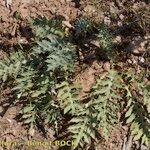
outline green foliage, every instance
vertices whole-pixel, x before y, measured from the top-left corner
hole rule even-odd
[[[75,27],[75,34],[76,38],[80,38],[78,37],[82,38],[80,37],[85,37],[87,33],[90,33],[91,32],[93,27],[92,28],[92,23],[86,18],[80,17],[82,18],[78,18],[80,19],[76,20],[74,27]]]
[[[24,124],[28,124],[32,131],[38,124],[42,123],[51,125],[57,132],[60,128],[59,124],[61,124],[63,120],[67,120],[68,132],[72,135],[72,139],[74,139],[76,144],[74,148],[82,147],[83,148],[87,145],[91,144],[100,137],[106,140],[108,140],[111,131],[117,124],[119,119],[117,114],[120,110],[119,104],[123,101],[127,100],[125,119],[130,128],[131,133],[134,137],[134,140],[140,140],[142,144],[149,145],[150,137],[150,86],[145,82],[133,74],[128,73],[121,75],[116,70],[112,69],[106,73],[101,74],[99,79],[96,82],[89,93],[86,101],[82,102],[80,99],[80,93],[81,89],[80,85],[75,83],[72,76],[75,70],[75,65],[77,61],[76,51],[76,47],[71,43],[70,39],[63,29],[61,21],[53,20],[48,20],[44,18],[34,20],[33,24],[33,29],[35,32],[33,47],[27,51],[12,52],[11,55],[0,60],[0,81],[5,83],[13,80],[12,89],[15,94],[17,100],[21,101],[24,105],[20,111]],[[102,26],[97,30],[99,31],[97,37],[103,50],[107,53],[111,60],[114,58],[114,54],[112,40],[113,38],[108,31],[106,27]],[[81,18],[75,22],[75,33],[77,37],[84,37],[92,31],[92,26],[89,21],[83,18]]]
[[[98,133],[99,128],[101,128],[102,132],[100,133],[103,138],[108,139],[109,135],[109,133],[112,128],[117,122],[118,121],[117,117],[118,107],[117,103],[119,99],[121,99],[117,92],[120,88],[122,88],[120,84],[120,80],[118,75],[116,71],[112,70],[106,75],[106,73],[104,76],[97,80],[96,84],[93,87],[90,93],[90,102],[89,102],[85,104],[71,121],[74,124],[69,127],[69,131],[73,133],[73,138],[75,139],[77,146],[78,144],[83,145],[85,145],[82,143],[90,143],[92,139],[96,139],[95,134]]]
[[[76,57],[76,52],[74,48],[71,44],[66,41],[64,41],[57,39],[48,39],[50,40],[46,40],[38,41],[37,44],[38,44],[37,46],[33,48],[33,54],[37,56],[37,54],[44,54],[48,55],[43,59],[46,59],[47,67],[47,71],[55,71],[57,69],[69,70],[73,70],[74,65]]]
[[[106,26],[105,25],[101,25],[98,29],[98,32],[97,37],[99,41],[100,45],[101,46],[103,50],[105,50],[106,53],[111,60],[115,55],[113,48],[113,38],[111,34],[109,32]]]
[[[104,50],[109,50],[107,51],[112,50],[112,38],[106,27],[104,25],[99,28],[99,32],[97,36],[99,38],[100,42],[101,45]]]
[[[37,112],[35,105],[34,105],[30,103],[31,104],[29,104],[23,108],[20,112],[21,115],[22,113],[22,119],[24,119],[24,124],[27,124],[31,126],[29,127],[33,129],[36,124],[36,121],[38,117]]]
[[[149,116],[143,107],[144,106],[142,106],[138,103],[133,101],[130,105],[127,112],[126,111],[126,115],[127,121],[126,122],[131,125],[130,128],[131,133],[134,137],[133,141],[140,140],[141,140],[142,145],[144,142],[147,145],[149,145],[150,136],[148,135],[150,135],[149,128],[150,130]]]
[[[17,76],[21,70],[21,66],[26,63],[26,61],[25,57],[22,52],[15,52],[11,54],[9,58],[5,56],[0,62],[0,79],[2,79],[4,83],[9,77],[13,78],[16,78]]]
[[[75,142],[75,144],[74,148],[75,148],[80,145],[82,148],[86,144],[90,145],[90,144],[92,141],[92,139],[96,139],[96,138],[95,134],[99,131],[97,131],[98,125],[97,118],[98,112],[91,107],[91,106],[87,104],[87,105],[80,109],[80,112],[79,110],[77,114],[76,112],[76,116],[73,117],[70,122],[71,124],[68,129],[72,134],[72,137]]]
[[[57,96],[59,100],[60,106],[64,111],[64,114],[68,113],[72,115],[76,114],[81,108],[79,101],[80,101],[79,94],[80,90],[80,86],[73,84],[69,84],[69,82],[65,81],[63,82],[62,83],[57,85],[56,87],[58,91],[58,92]]]
[[[130,125],[130,129],[131,133],[134,137],[133,141],[140,140],[143,145],[143,143],[146,144],[148,146],[150,143],[150,110],[149,112],[150,106],[150,92],[149,85],[145,84],[143,80],[139,80],[139,76],[137,79],[137,76],[128,73],[127,78],[128,80],[129,81],[124,83],[128,83],[125,87],[127,93],[126,96],[128,102],[127,103],[127,110],[125,115],[126,119],[126,123]],[[135,90],[137,94],[138,92],[138,96],[136,96],[132,89],[133,88],[133,84],[136,88]],[[136,85],[138,86],[135,86]]]
[[[22,70],[19,74],[15,81],[15,87],[13,88],[14,92],[15,90],[17,94],[17,98],[19,98],[23,96],[24,96],[24,97],[29,95],[28,91],[29,92],[31,92],[31,90],[33,87],[34,86],[33,79],[35,77],[35,73],[37,73],[31,68],[21,68]]]
[[[68,37],[65,36],[65,33],[61,26],[60,22],[59,22],[55,20],[45,21],[47,20],[42,21],[38,20],[36,26],[36,32],[37,30],[36,36],[43,35],[35,41],[37,42],[36,46],[34,47],[33,48],[32,54],[39,59],[39,57],[44,56],[42,60],[40,57],[40,61],[45,62],[47,67],[47,71],[55,71],[58,69],[62,71],[64,70],[66,71],[68,70],[73,71],[75,60],[76,62],[76,51],[74,47],[69,41]]]
[[[37,39],[41,39],[46,38],[53,35],[54,36],[64,37],[65,33],[62,27],[61,20],[55,19],[51,19],[49,20],[44,17],[42,18],[37,18],[33,20],[32,25],[34,32],[35,30],[35,35]]]
[[[143,104],[146,108],[149,114],[150,112],[150,84],[148,83],[142,82],[138,82],[138,88],[140,93],[142,93],[143,97],[143,101],[144,103]]]
[[[76,58],[76,52],[74,47],[69,41],[68,37],[64,35],[64,33],[59,23],[55,20],[48,21],[36,20],[33,24],[36,26],[32,27],[36,30],[35,41],[32,48],[28,51],[16,52],[10,54],[10,56],[0,60],[0,78],[4,83],[10,76],[13,81],[13,88],[12,88],[15,93],[17,99],[21,101],[25,101],[25,105],[20,111],[24,123],[29,125],[32,130],[36,125],[42,121],[46,123],[53,124],[58,124],[62,120],[61,111],[58,103],[56,98],[57,98],[56,94],[55,89],[56,84],[66,79],[69,74],[68,73],[72,72]],[[74,90],[72,86],[72,91]],[[57,128],[57,126],[54,127]]]
[[[117,113],[118,111],[119,106],[118,105],[118,100],[122,99],[121,98],[119,94],[119,90],[122,88],[121,83],[120,77],[116,71],[112,70],[111,69],[107,76],[106,74],[99,79],[96,84],[93,88],[92,91],[92,95],[91,95],[93,100],[92,103],[93,107],[97,110],[98,113],[97,118],[100,122],[99,126],[102,130],[102,136],[106,139],[108,139],[109,134],[110,130],[118,121]]]

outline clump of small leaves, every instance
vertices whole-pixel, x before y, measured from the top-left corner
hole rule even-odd
[[[93,28],[93,27],[92,23],[86,18],[82,17],[80,18],[75,21],[74,27],[75,33],[75,38],[83,37],[87,37],[86,36],[89,32],[90,34]]]
[[[105,25],[100,25],[102,26],[98,27],[98,31],[97,38],[98,38],[100,47],[105,51],[109,59],[113,59],[115,57],[115,53],[113,41],[113,37],[110,33]]]

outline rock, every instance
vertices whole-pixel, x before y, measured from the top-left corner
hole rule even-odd
[[[124,19],[124,15],[120,14],[122,15],[119,15],[119,17],[122,21]]]
[[[94,6],[90,5],[87,5],[84,9],[85,12],[90,13],[94,13],[96,11]]]
[[[62,21],[62,22],[65,26],[69,28],[73,28],[73,27],[70,23],[69,21]]]
[[[6,4],[6,7],[9,8],[11,6],[12,2],[12,0],[5,0]]]
[[[61,4],[65,4],[67,2],[72,2],[69,0],[60,0]]]
[[[65,1],[69,3],[73,1],[71,0],[62,0],[60,1]]]
[[[98,40],[95,40],[91,41],[91,44],[96,45],[94,46],[100,47],[100,42]]]
[[[3,107],[1,105],[0,107],[0,113],[4,112],[3,111]]]
[[[103,64],[103,68],[105,71],[109,71],[110,69],[110,62],[106,62]]]
[[[128,59],[127,58],[127,62],[130,64],[134,63],[131,61],[133,60]]]
[[[133,53],[139,55],[137,54],[141,54],[140,53],[138,49],[134,49],[133,52]]]
[[[145,61],[146,60],[142,57],[139,57],[139,61],[140,63],[144,63]]]
[[[117,15],[119,12],[118,8],[116,7],[114,2],[110,2],[110,12],[113,14]]]
[[[111,21],[109,17],[104,17],[104,23],[109,26],[111,23]]]
[[[142,145],[141,148],[141,150],[149,150],[149,148],[144,145]]]
[[[35,133],[35,129],[34,128],[30,128],[28,132],[31,137],[33,137]]]
[[[122,40],[121,36],[116,36],[115,40],[114,38],[114,43],[118,44],[122,42]]]
[[[118,21],[117,24],[120,28],[122,25],[123,25],[121,21]]]

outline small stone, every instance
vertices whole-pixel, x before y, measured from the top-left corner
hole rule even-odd
[[[30,128],[29,131],[29,135],[33,137],[35,133],[35,130],[32,128]]]
[[[150,39],[150,36],[145,36],[146,41],[147,40]]]
[[[140,53],[138,49],[134,49],[133,52],[133,53],[139,55],[137,54],[141,54]]]
[[[133,64],[136,64],[137,63],[136,59],[134,59],[132,60]]]
[[[117,22],[118,26],[122,26],[123,25],[121,21],[118,21],[118,24]]]
[[[64,3],[69,1],[67,0],[60,0],[61,4],[66,4]]]
[[[1,105],[0,107],[0,113],[4,112],[3,111],[3,107]]]
[[[127,62],[130,64],[132,64],[132,60],[128,59],[127,58]]]
[[[143,49],[145,47],[146,43],[145,41],[140,44],[140,45]]]
[[[115,40],[114,38],[114,43],[121,43],[122,39],[121,40],[121,36],[116,36]]]
[[[109,17],[105,17],[104,20],[104,22],[106,25],[110,25],[111,23],[111,21]]]
[[[99,41],[93,40],[95,41],[91,41],[91,44],[93,44],[98,47],[100,46],[100,45]]]
[[[12,1],[13,0],[5,0],[6,2],[6,6],[8,9],[10,5],[11,7]]]
[[[21,38],[20,40],[19,38],[19,42],[20,44],[24,44],[28,43],[26,39],[25,38]]]
[[[89,5],[85,7],[84,10],[86,12],[90,13],[94,13],[96,11],[94,7],[95,6]]]
[[[119,17],[122,21],[124,19],[124,15],[121,14]]]
[[[144,145],[141,145],[141,150],[149,150],[149,148]]]
[[[73,27],[70,23],[69,21],[62,21],[62,22],[65,26],[69,28],[73,28]]]
[[[119,13],[119,11],[117,7],[116,7],[114,2],[110,2],[110,11],[112,14],[116,14],[115,15]]]
[[[103,68],[105,71],[109,71],[110,69],[110,62],[106,62],[103,64]]]
[[[72,0],[65,0],[65,1],[69,3],[70,2],[72,2]],[[63,1],[64,1],[64,0],[63,0]]]
[[[144,61],[146,60],[142,57],[139,57],[139,61],[142,63],[146,62]]]
[[[12,124],[12,120],[7,118],[5,119],[11,124]]]

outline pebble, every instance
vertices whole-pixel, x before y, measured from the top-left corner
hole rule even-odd
[[[1,105],[0,107],[0,113],[4,112],[3,111],[3,107]]]
[[[105,71],[109,71],[110,69],[110,65],[111,67],[110,62],[106,62],[103,64],[103,68]]]
[[[139,57],[139,61],[142,63],[146,62],[144,61],[146,60],[142,57]]]
[[[116,36],[115,40],[114,38],[114,43],[116,43],[117,44],[122,42],[122,40],[121,36]]]
[[[84,11],[90,13],[94,13],[96,11],[94,7],[95,6],[89,5],[87,5],[84,9]]]
[[[122,15],[119,15],[119,17],[122,21],[124,19],[124,15],[120,14]]]
[[[127,62],[130,64],[132,64],[132,61],[129,59],[127,59]]]
[[[109,26],[111,23],[111,21],[109,17],[104,17],[104,23]]]

